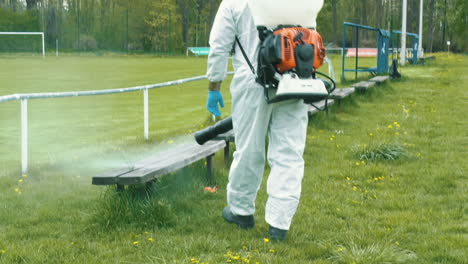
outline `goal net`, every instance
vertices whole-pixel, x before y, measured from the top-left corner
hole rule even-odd
[[[0,32],[0,53],[39,53],[45,56],[45,51],[44,32]]]

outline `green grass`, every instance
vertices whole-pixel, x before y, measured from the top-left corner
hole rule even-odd
[[[306,168],[300,205],[286,243],[264,242],[268,227],[263,218],[266,195],[264,184],[257,199],[256,228],[249,231],[239,230],[224,222],[220,216],[225,200],[225,188],[228,170],[223,167],[222,154],[215,158],[216,177],[220,190],[217,194],[204,193],[204,163],[200,162],[162,179],[153,187],[151,196],[139,191],[139,186],[118,194],[111,188],[91,186],[91,175],[124,164],[128,164],[170,146],[190,139],[189,134],[206,124],[207,116],[204,106],[206,85],[203,81],[150,91],[150,143],[143,140],[142,93],[92,97],[29,101],[30,141],[30,172],[22,177],[20,171],[19,102],[0,103],[0,263],[191,263],[196,261],[207,263],[247,263],[307,263],[466,263],[468,242],[466,154],[467,144],[466,106],[467,56],[438,54],[436,60],[424,65],[401,68],[404,78],[376,88],[365,94],[356,94],[331,108],[329,114],[321,113],[310,119],[305,155]],[[204,74],[205,58],[109,57],[18,58],[0,56],[0,95],[24,92],[87,90],[123,87],[171,80]],[[230,100],[226,83],[223,88],[227,105],[222,114],[229,115]],[[394,158],[378,158],[379,153],[392,154]],[[335,68],[340,63],[334,58]]]

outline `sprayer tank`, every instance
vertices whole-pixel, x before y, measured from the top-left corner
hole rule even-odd
[[[256,26],[265,26],[269,28],[274,28],[280,25],[299,25],[303,27],[314,28],[316,27],[316,18],[322,7],[325,0],[248,0],[248,4],[253,16]]]

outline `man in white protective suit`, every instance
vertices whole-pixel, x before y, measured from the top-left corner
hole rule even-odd
[[[284,240],[298,206],[301,193],[301,184],[304,172],[304,165],[303,154],[305,146],[308,117],[307,107],[302,100],[288,100],[268,105],[265,99],[263,87],[254,81],[256,77],[252,72],[237,43],[232,60],[235,72],[230,88],[232,99],[232,115],[236,149],[230,170],[227,188],[227,202],[228,206],[224,208],[222,215],[227,222],[235,224],[244,229],[253,228],[255,224],[254,219],[256,196],[261,184],[265,165],[265,142],[268,135],[268,146],[267,159],[271,169],[267,183],[268,198],[265,210],[265,219],[269,226],[269,234],[272,240]],[[255,69],[257,68],[257,58],[260,40],[247,0],[223,0],[216,15],[210,36],[210,49],[207,74],[209,82],[209,93],[207,103],[208,110],[216,116],[220,116],[218,103],[223,106],[222,96],[220,92],[221,83],[226,77],[228,60],[237,36],[250,61]]]

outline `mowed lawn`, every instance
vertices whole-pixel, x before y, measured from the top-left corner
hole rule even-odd
[[[29,173],[22,176],[20,169],[20,102],[0,103],[0,263],[466,263],[468,242],[466,152],[468,145],[466,73],[468,62],[467,56],[439,54],[425,65],[409,66],[402,69],[403,78],[375,88],[364,94],[356,94],[330,109],[329,114],[321,113],[310,119],[305,157],[306,165],[301,202],[286,243],[273,243],[266,240],[268,225],[263,221],[264,205],[267,197],[264,183],[258,197],[255,229],[248,231],[239,230],[224,222],[220,216],[224,204],[228,170],[223,167],[222,155],[216,155],[215,164],[219,193],[204,193],[204,161],[158,181],[151,195],[141,194],[137,187],[119,195],[113,189],[91,185],[92,175],[117,166],[128,164],[173,145],[190,140],[190,134],[209,123],[205,108],[206,80],[150,91],[150,142],[143,141],[143,96],[141,92],[91,97],[29,100]],[[205,74],[206,58],[166,58],[141,56],[119,57],[74,56],[39,58],[4,56],[0,58],[0,94],[110,89],[167,81]],[[231,113],[227,81],[223,87],[226,104],[223,115]],[[335,71],[340,78],[339,58],[334,58]]]

